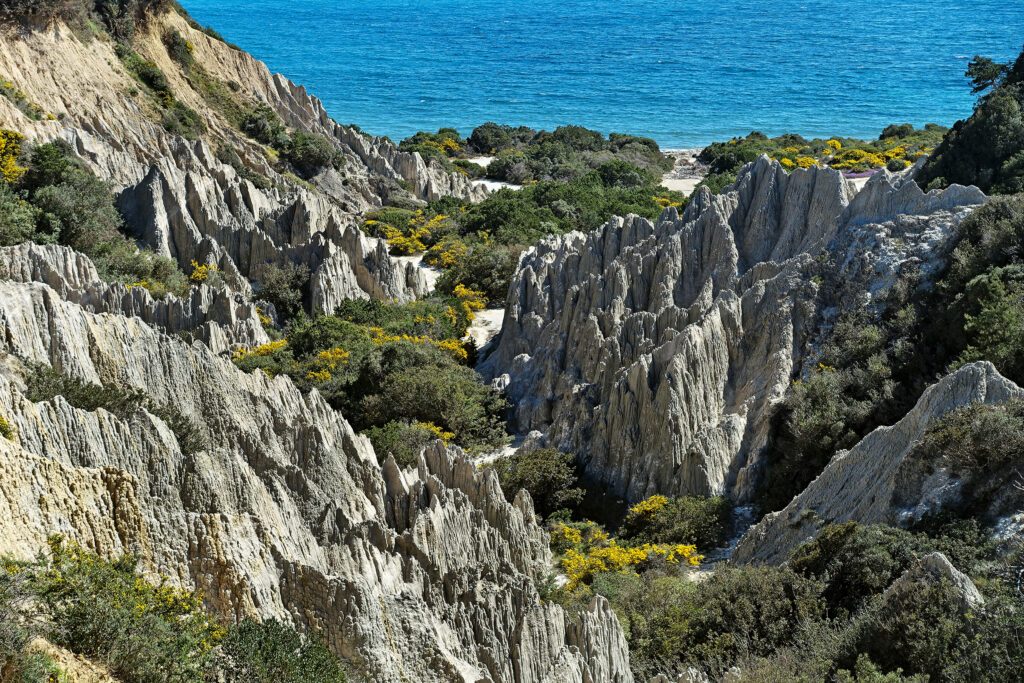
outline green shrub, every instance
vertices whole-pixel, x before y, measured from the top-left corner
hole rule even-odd
[[[705,581],[695,582],[682,576],[667,576],[650,570],[640,576],[610,572],[597,574],[592,585],[593,592],[605,595],[612,604],[623,628],[630,650],[632,671],[636,680],[647,680],[664,671],[696,666],[716,677],[742,658],[769,656],[781,648],[795,644],[806,626],[823,623],[824,613],[820,584],[802,577],[790,570],[770,567],[740,569],[720,568]]]
[[[563,508],[573,508],[583,500],[584,490],[578,486],[578,475],[573,455],[552,449],[540,449],[529,452],[498,458],[491,466],[498,475],[506,498],[511,501],[521,488],[530,494],[537,512],[545,517]]]
[[[261,103],[244,115],[240,127],[243,133],[257,141],[277,149],[282,149],[287,145],[289,140],[286,128],[278,115],[268,105]]]
[[[2,680],[20,683],[56,683],[63,680],[61,673],[50,659],[44,655],[31,652],[30,645],[34,638],[44,635],[39,612],[34,599],[30,577],[20,564],[2,558],[0,562],[0,674]]]
[[[302,310],[303,292],[309,280],[310,274],[309,268],[303,264],[296,264],[289,262],[282,266],[271,266],[264,275],[262,284],[257,292],[258,298],[274,305],[280,320],[287,321],[291,319]]]
[[[658,495],[632,508],[618,534],[634,543],[695,544],[701,552],[705,552],[718,546],[724,542],[731,527],[734,504],[724,497],[689,496],[667,499]]]
[[[343,683],[348,680],[337,657],[319,640],[309,637],[304,638],[293,629],[274,620],[262,622],[246,619],[237,626],[229,630],[222,642],[222,655],[218,673],[228,676],[228,680],[248,681],[254,683]]]
[[[164,42],[171,57],[186,69],[190,68],[194,65],[195,61],[193,54],[194,48],[191,43],[184,38],[178,30],[174,29],[168,29],[164,35]]]
[[[14,441],[16,437],[16,433],[15,429],[4,416],[0,416],[0,436],[10,441]]]
[[[378,461],[382,464],[388,455],[392,455],[400,467],[415,465],[419,455],[427,446],[439,438],[438,434],[427,426],[397,421],[391,421],[380,427],[374,426],[367,429],[363,432],[372,442]]]
[[[75,156],[69,144],[60,140],[35,147],[29,156],[28,168],[21,182],[21,196],[16,196],[0,182],[0,204],[11,206],[13,210],[0,220],[0,234],[5,242],[12,243],[27,238],[39,243],[59,243],[77,249],[91,258],[103,279],[131,284],[142,284],[155,296],[160,297],[170,292],[182,296],[190,289],[188,281],[173,262],[146,249],[140,249],[122,233],[123,221],[114,205],[110,186],[97,178]],[[26,232],[30,216],[36,220],[32,233]]]
[[[181,136],[191,140],[196,139],[207,130],[205,123],[198,113],[180,101],[176,100],[162,112],[161,124],[169,133]]]
[[[466,256],[458,260],[444,271],[436,285],[436,291],[451,295],[457,286],[461,285],[475,291],[482,291],[490,302],[504,302],[519,260],[519,250],[515,248],[504,248],[500,246],[475,243]]]
[[[153,585],[139,579],[136,559],[126,556],[107,563],[74,543],[55,537],[50,540],[50,557],[35,578],[37,595],[55,627],[49,635],[58,644],[104,662],[116,676],[128,683],[148,683],[152,681],[201,680],[210,662],[214,646],[223,634],[223,628],[203,613],[201,596],[164,585]]]
[[[42,235],[36,232],[36,227],[39,219],[38,210],[20,196],[6,183],[0,181],[0,246],[7,246],[16,245],[26,241],[44,242],[53,240],[51,235]]]
[[[1010,194],[1024,191],[1024,75],[1024,51],[1014,64],[1000,65],[976,56],[969,66],[966,74],[975,85],[975,92],[995,88],[978,101],[973,113],[968,119],[957,122],[919,173],[916,181],[923,186],[957,184],[978,186],[985,192],[995,194]]]
[[[325,168],[339,166],[343,158],[340,151],[332,143],[322,136],[299,131],[293,134],[287,145],[281,150],[282,154],[297,170],[302,177],[309,178],[318,173]]]
[[[443,364],[436,366],[413,366],[389,373],[383,377],[378,390],[364,397],[361,402],[362,419],[371,424],[381,425],[392,421],[405,419],[422,423],[430,423],[454,434],[454,441],[465,448],[479,450],[495,448],[508,439],[505,435],[504,413],[507,403],[494,391],[482,383],[474,371],[464,366]]]

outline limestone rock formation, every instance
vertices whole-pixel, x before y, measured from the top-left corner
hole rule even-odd
[[[947,239],[956,223],[986,198],[973,187],[925,194],[912,182],[882,171],[859,193],[834,169],[814,168],[788,173],[764,156],[741,171],[735,184],[715,197],[702,187],[680,217],[670,208],[654,223],[634,216],[614,219],[596,231],[546,239],[524,254],[512,283],[501,338],[480,369],[506,389],[514,404],[513,424],[521,434],[534,429],[544,432],[548,445],[578,454],[589,475],[615,493],[634,500],[654,494],[728,493],[743,501],[753,495],[774,410],[792,377],[798,376],[827,317],[842,301],[882,294],[905,268],[927,269],[941,253],[935,245]],[[825,269],[828,283],[816,276]]]
[[[217,354],[238,347],[258,346],[270,341],[261,323],[256,307],[225,287],[214,288],[201,284],[191,289],[187,297],[182,299],[170,294],[163,299],[155,299],[144,287],[105,283],[100,278],[92,262],[85,256],[66,247],[25,243],[15,247],[0,248],[0,278],[22,283],[45,282],[65,300],[74,302],[91,311],[139,317],[146,322],[169,333],[187,333],[193,338],[201,340]]]
[[[965,613],[984,604],[984,598],[969,577],[955,568],[945,555],[939,552],[933,552],[921,558],[916,564],[905,571],[885,592],[882,597],[882,601],[888,601],[911,588],[916,583],[930,583],[941,580],[947,580],[959,596],[960,611]]]
[[[780,563],[799,545],[814,538],[825,525],[853,521],[865,524],[903,522],[917,519],[955,500],[959,492],[958,477],[941,467],[915,473],[907,472],[907,465],[920,469],[928,464],[906,462],[915,443],[931,424],[954,409],[976,402],[999,403],[1024,396],[1024,390],[1000,375],[989,362],[978,362],[962,367],[926,390],[913,409],[895,425],[875,429],[850,450],[837,453],[822,473],[783,510],[769,514],[743,536],[734,551],[732,561],[738,563]],[[906,485],[911,479],[917,482],[912,488]]]
[[[632,682],[624,636],[607,603],[598,598],[577,622],[554,603],[542,603],[532,580],[546,572],[551,555],[527,494],[507,503],[493,474],[482,474],[458,452],[436,443],[422,455],[416,469],[401,470],[389,459],[381,468],[369,443],[314,391],[304,396],[287,378],[244,373],[206,347],[166,335],[137,317],[86,310],[110,300],[109,312],[118,307],[116,287],[96,286],[89,265],[64,249],[34,255],[31,248],[5,257],[18,263],[18,279],[0,279],[0,413],[15,428],[14,440],[0,439],[0,553],[28,559],[42,548],[49,533],[63,533],[100,554],[137,553],[146,572],[165,574],[174,584],[203,590],[208,607],[229,618],[250,615],[279,618],[323,632],[330,647],[355,662],[372,681]],[[143,409],[125,419],[101,409],[87,413],[60,397],[34,404],[27,397],[25,380],[35,362],[88,382],[114,383],[144,391],[158,405],[172,404],[195,426],[205,446],[185,449],[167,422]],[[64,272],[46,268],[62,259]]]
[[[304,263],[313,270],[310,305],[330,311],[343,298],[373,297],[404,301],[426,293],[427,283],[417,269],[390,259],[385,245],[359,234],[358,215],[398,195],[426,201],[450,194],[472,200],[482,199],[487,191],[459,173],[450,174],[416,154],[401,153],[390,141],[366,135],[331,120],[319,100],[248,55],[193,28],[174,11],[150,18],[136,35],[132,47],[163,70],[176,97],[197,112],[207,128],[202,140],[190,141],[169,133],[159,122],[159,112],[121,62],[109,40],[82,41],[60,22],[26,31],[0,25],[0,71],[54,119],[34,122],[6,98],[0,98],[0,120],[35,142],[65,138],[94,172],[114,185],[140,239],[165,255],[174,257],[187,273],[192,260],[218,266],[231,286],[244,294],[251,280],[259,284],[268,267],[291,262]],[[344,160],[339,171],[326,170],[306,184],[277,173],[266,160],[264,148],[242,135],[217,103],[204,96],[169,54],[162,37],[167,30],[178,30],[193,46],[194,59],[210,80],[226,91],[230,88],[245,105],[266,104],[291,127],[326,137],[338,147]],[[262,191],[217,158],[216,149],[233,149],[245,164],[274,185]],[[400,185],[411,187],[412,197]]]

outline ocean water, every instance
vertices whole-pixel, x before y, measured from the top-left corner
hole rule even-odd
[[[1015,58],[1024,42],[1024,0],[189,0],[180,0],[194,17],[319,96],[334,119],[398,140],[417,131],[453,125],[465,135],[486,120],[548,129],[571,122],[606,132],[625,132],[653,137],[664,147],[697,146],[758,130],[771,135],[794,131],[809,136],[875,137],[890,122],[951,124],[969,114],[974,100],[963,74],[969,57],[977,53],[1004,60]]]

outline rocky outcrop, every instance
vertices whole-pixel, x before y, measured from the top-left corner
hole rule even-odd
[[[161,254],[188,265],[193,261],[216,264],[226,279],[238,289],[248,289],[248,279],[260,283],[270,268],[292,262],[306,265],[312,271],[310,306],[331,312],[341,299],[374,297],[387,300],[407,301],[427,293],[426,279],[414,265],[391,259],[383,242],[365,236],[349,216],[343,215],[329,197],[301,187],[287,193],[277,188],[261,190],[216,159],[204,142],[176,141],[172,155],[157,162],[140,183],[121,192],[119,206],[138,238]]]
[[[623,635],[607,604],[597,600],[577,623],[553,603],[541,603],[532,579],[546,571],[551,556],[527,495],[506,503],[493,473],[482,474],[456,451],[437,444],[425,451],[415,469],[402,471],[390,460],[380,467],[368,440],[360,436],[315,391],[303,395],[287,378],[244,373],[205,347],[165,335],[138,317],[88,311],[80,302],[94,275],[73,253],[56,249],[35,270],[45,282],[0,280],[0,414],[15,428],[14,440],[0,440],[0,553],[26,559],[35,556],[50,533],[62,533],[107,556],[128,552],[137,554],[146,573],[166,575],[174,584],[203,590],[208,607],[227,617],[276,617],[322,633],[331,647],[351,660],[373,681],[631,681]],[[172,404],[194,425],[206,446],[184,450],[168,423],[144,410],[124,419],[101,409],[91,412],[75,408],[61,397],[35,404],[26,397],[25,377],[38,362],[85,381],[113,383],[143,391],[157,404]],[[60,256],[69,262],[59,278],[45,268]]]
[[[370,137],[330,119],[319,100],[246,54],[191,28],[184,18],[173,11],[147,21],[134,39],[133,48],[153,61],[167,77],[175,96],[198,113],[207,128],[202,140],[192,142],[168,133],[158,122],[160,113],[115,55],[112,43],[101,40],[82,42],[60,22],[25,33],[0,26],[0,71],[54,119],[33,122],[6,99],[0,98],[0,119],[35,142],[65,138],[92,170],[115,186],[136,236],[189,271],[192,261],[218,265],[230,286],[245,294],[250,279],[259,285],[267,268],[289,262],[302,263],[313,269],[310,305],[329,311],[342,299],[356,297],[406,301],[426,293],[428,284],[416,269],[391,259],[385,247],[360,235],[357,217],[396,196],[432,200],[448,194],[479,201],[488,192],[460,173],[450,174],[416,154],[401,153],[389,140]],[[216,102],[205,97],[170,56],[162,39],[166,30],[179,30],[194,47],[194,58],[209,79],[244,104],[266,103],[293,128],[322,135],[335,143],[344,158],[339,170],[326,170],[307,184],[277,173],[267,161],[265,149],[241,134]],[[214,149],[235,149],[244,164],[269,180],[273,187],[262,191],[217,158]],[[399,184],[411,187],[412,197]]]
[[[85,256],[66,247],[25,243],[15,247],[0,248],[0,278],[23,283],[44,282],[64,299],[75,303],[90,311],[140,317],[144,321],[169,333],[188,333],[189,337],[203,341],[216,354],[236,348],[257,346],[270,341],[262,325],[256,306],[248,302],[240,295],[224,287],[214,288],[203,284],[193,287],[185,298],[179,298],[170,294],[156,300],[145,287],[109,284],[101,280],[92,262]]]
[[[955,568],[943,553],[933,552],[923,557],[901,575],[884,593],[881,598],[883,604],[898,598],[902,594],[913,589],[919,585],[925,585],[944,580],[948,582],[959,598],[960,612],[966,613],[985,604],[984,598],[970,578]]]
[[[545,433],[548,444],[578,454],[589,475],[613,492],[634,500],[656,493],[728,493],[743,501],[754,493],[775,407],[813,349],[826,312],[846,298],[860,302],[860,291],[879,296],[905,268],[921,268],[958,221],[985,198],[974,187],[924,194],[913,183],[883,171],[859,194],[833,169],[815,168],[788,173],[764,156],[741,171],[735,184],[715,197],[702,188],[680,216],[670,208],[654,223],[637,217],[617,218],[590,234],[575,233],[543,241],[523,255],[511,287],[500,341],[480,369],[506,389],[514,403],[513,424],[522,434],[534,428]],[[903,211],[915,213],[913,221],[902,218]]]
[[[1024,390],[1000,375],[989,362],[978,362],[962,367],[926,390],[913,409],[895,425],[875,429],[850,450],[837,453],[822,473],[783,510],[767,515],[741,538],[731,558],[734,563],[781,563],[799,545],[814,538],[825,525],[850,521],[865,523],[898,523],[916,520],[956,500],[960,489],[960,477],[937,464],[908,460],[915,444],[929,426],[956,408],[978,402],[993,404],[1024,396]],[[912,488],[906,484],[911,480],[916,482]]]

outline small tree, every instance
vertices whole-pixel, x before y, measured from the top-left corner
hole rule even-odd
[[[537,513],[546,516],[562,508],[574,507],[582,501],[584,494],[583,489],[578,487],[578,479],[573,455],[548,448],[497,459],[492,467],[498,473],[503,491],[507,499],[512,500],[521,488],[531,494]]]

